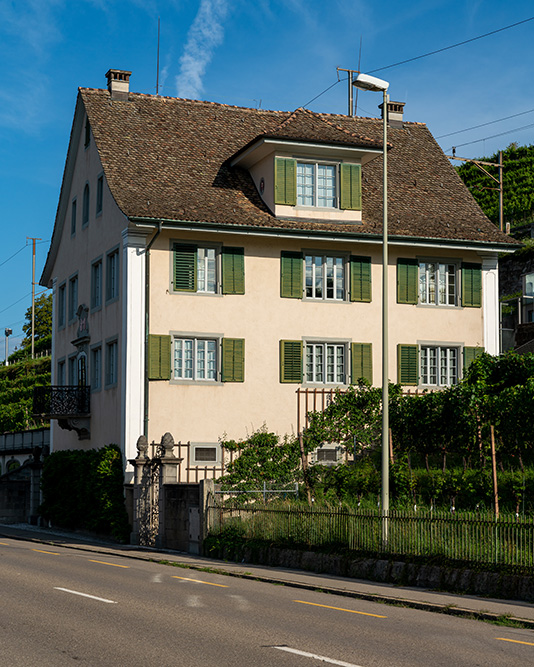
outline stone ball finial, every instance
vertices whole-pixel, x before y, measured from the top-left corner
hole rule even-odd
[[[142,435],[138,438],[136,447],[138,452],[137,458],[139,459],[148,458],[148,442],[146,436]]]

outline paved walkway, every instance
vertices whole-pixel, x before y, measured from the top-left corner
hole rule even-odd
[[[0,535],[7,538],[26,540],[74,549],[82,549],[104,554],[149,561],[168,561],[199,570],[209,568],[222,574],[307,589],[319,589],[333,594],[393,604],[398,604],[418,609],[494,621],[504,616],[522,623],[527,627],[534,629],[534,605],[525,602],[484,598],[467,595],[457,595],[424,589],[398,586],[312,573],[304,571],[224,561],[191,555],[186,553],[126,545],[103,541],[76,533],[70,533],[36,527],[25,524],[0,525]]]

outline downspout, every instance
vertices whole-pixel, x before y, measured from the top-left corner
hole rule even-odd
[[[150,291],[149,287],[150,283],[150,250],[153,244],[160,234],[162,230],[162,221],[159,220],[156,232],[146,247],[145,253],[146,257],[145,262],[145,353],[144,404],[143,434],[148,439],[149,405],[149,390],[148,367],[149,360],[148,355],[149,326],[150,302]]]

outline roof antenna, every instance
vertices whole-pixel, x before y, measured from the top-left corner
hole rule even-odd
[[[160,46],[160,17],[158,17],[158,29],[157,50],[157,65],[156,86],[156,94],[158,97],[159,93],[159,68]]]
[[[361,70],[361,62],[362,40],[362,36],[360,36],[359,54],[358,67],[358,72],[362,71]],[[353,115],[355,116],[357,115],[358,95],[358,90],[359,90],[356,86],[356,89],[354,111]]]

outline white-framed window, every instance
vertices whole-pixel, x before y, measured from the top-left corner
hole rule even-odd
[[[335,164],[328,164],[316,162],[301,162],[297,161],[297,205],[302,206],[331,208],[335,208],[338,206],[337,188],[337,176],[338,166]]]
[[[106,302],[109,302],[118,298],[119,294],[119,249],[115,248],[107,254],[106,259]]]
[[[57,362],[57,376],[55,384],[58,386],[66,386],[66,375],[65,360],[63,359]]]
[[[102,382],[102,349],[100,344],[96,346],[91,348],[91,370],[90,368],[91,376],[91,391],[97,391],[101,388]]]
[[[100,175],[97,180],[96,203],[96,214],[97,216],[102,213],[103,205],[103,175]]]
[[[90,190],[89,185],[87,182],[84,187],[83,195],[82,208],[82,228],[88,225],[89,221],[90,203]]]
[[[71,322],[75,319],[78,306],[78,275],[76,274],[69,279],[68,306],[68,321]]]
[[[217,289],[217,277],[216,254],[216,249],[209,247],[198,247],[197,252],[197,292],[215,293]]]
[[[421,261],[419,264],[419,303],[424,304],[443,306],[454,306],[457,304],[458,289],[458,282],[457,277],[458,269],[456,264],[444,262],[427,262]]]
[[[347,343],[319,342],[310,342],[305,343],[305,374],[306,382],[310,383],[325,384],[345,384],[348,372],[347,347]]]
[[[439,346],[426,346],[422,345],[420,349],[420,372],[421,384],[428,386],[444,387],[457,384],[459,375],[459,348],[455,347]]]
[[[341,256],[317,254],[306,254],[304,259],[305,261],[305,294],[307,298],[327,300],[344,300],[346,296],[345,282],[346,264],[345,259]]]
[[[74,236],[76,233],[76,229],[77,207],[77,200],[76,198],[72,200],[71,209],[71,236]]]
[[[65,326],[66,322],[66,283],[64,282],[59,285],[57,295],[57,325],[59,329]]]
[[[78,384],[78,370],[77,355],[73,355],[68,358],[68,382],[69,386],[74,386]]]
[[[207,465],[219,463],[219,444],[192,444],[192,463],[195,465]]]
[[[178,380],[205,381],[217,381],[218,358],[218,343],[217,339],[212,339],[178,337],[174,338],[173,361],[173,379]]]
[[[112,387],[116,385],[118,381],[118,341],[115,339],[106,342],[106,356],[105,379],[105,384],[106,388]]]
[[[100,257],[91,264],[91,309],[99,309],[102,305],[102,259]]]

